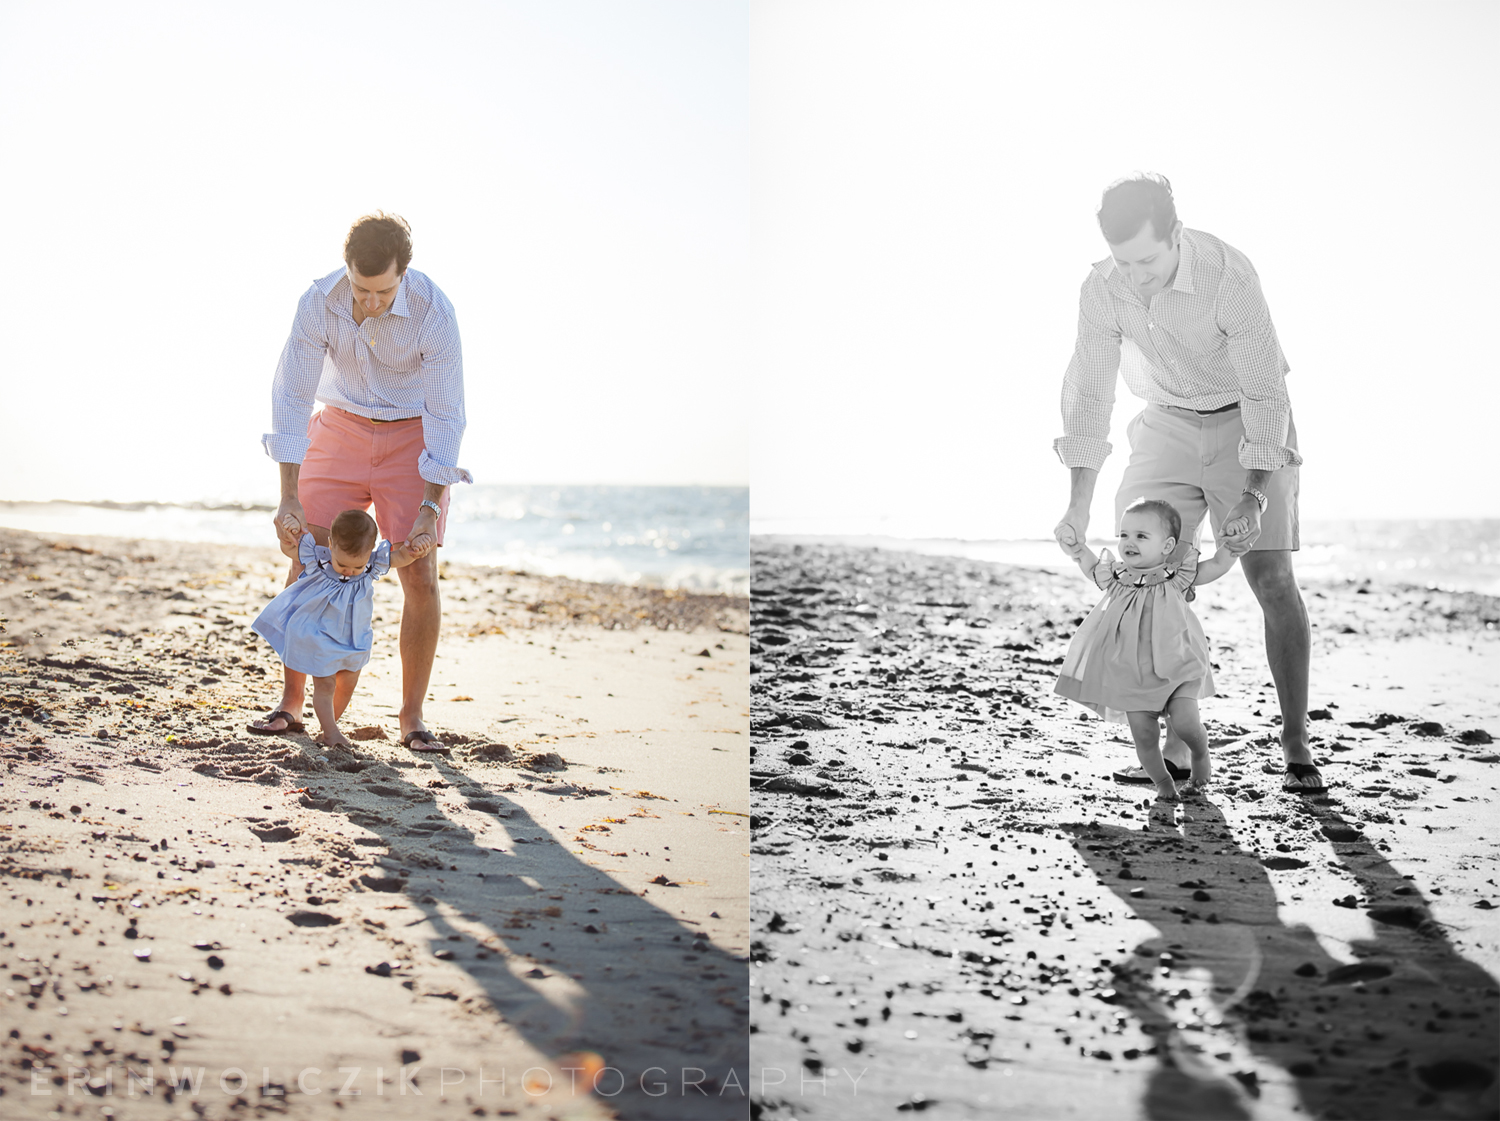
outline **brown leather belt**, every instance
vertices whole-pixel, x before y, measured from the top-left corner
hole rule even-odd
[[[1220,414],[1231,411],[1236,410],[1240,408],[1240,402],[1236,401],[1225,405],[1215,409],[1209,410],[1183,409],[1201,416],[1207,416]]]

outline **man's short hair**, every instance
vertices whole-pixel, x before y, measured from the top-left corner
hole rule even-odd
[[[346,556],[355,557],[373,549],[379,530],[375,522],[364,510],[348,509],[337,515],[329,529],[330,545],[336,545]]]
[[[1161,526],[1174,541],[1180,542],[1181,538],[1182,523],[1179,511],[1171,504],[1163,500],[1142,497],[1134,500],[1125,507],[1124,514],[1143,512],[1155,514],[1159,520]]]
[[[1117,244],[1128,241],[1139,232],[1148,219],[1151,223],[1157,241],[1166,241],[1178,220],[1170,182],[1165,176],[1151,172],[1142,172],[1113,182],[1104,192],[1098,212],[1098,222],[1107,242]]]
[[[412,257],[411,231],[407,222],[399,216],[378,211],[362,217],[351,227],[344,246],[344,261],[359,274],[366,277],[378,277],[384,274],[394,261],[398,276],[404,273]]]

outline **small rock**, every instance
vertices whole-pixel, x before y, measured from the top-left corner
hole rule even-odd
[[[301,927],[324,927],[338,924],[342,921],[339,917],[320,912],[303,910],[297,910],[287,915],[288,921]]]
[[[265,843],[276,843],[288,841],[299,835],[298,831],[286,826],[278,826],[266,829],[257,828],[252,826],[249,830]]]
[[[383,961],[374,966],[366,966],[364,970],[366,973],[382,977],[389,977],[392,973],[392,967],[389,962]]]
[[[217,970],[223,968],[225,964],[223,960],[216,955],[210,955],[206,960],[206,964],[212,969]]]
[[[1297,976],[1308,977],[1316,976],[1319,971],[1317,966],[1311,962],[1305,962],[1297,967],[1294,972]]]
[[[516,756],[509,745],[498,743],[486,743],[471,749],[471,757],[477,760],[503,762],[512,762]]]

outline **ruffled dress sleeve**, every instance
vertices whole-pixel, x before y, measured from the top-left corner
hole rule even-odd
[[[303,575],[311,575],[317,571],[319,560],[315,539],[311,533],[304,533],[299,541],[298,550],[298,560],[304,567]]]
[[[372,580],[384,577],[390,570],[390,562],[391,542],[387,540],[382,540],[370,556],[369,571]]]
[[[1182,558],[1176,571],[1170,578],[1169,583],[1180,592],[1189,601],[1195,600],[1195,591],[1193,585],[1196,575],[1200,554],[1199,550],[1190,547]]]
[[[1091,575],[1097,587],[1101,590],[1107,590],[1114,578],[1115,559],[1107,548],[1102,551]]]

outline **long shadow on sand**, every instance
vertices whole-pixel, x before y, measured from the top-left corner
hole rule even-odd
[[[1265,1088],[1247,1060],[1231,1071],[1236,1053],[1292,1074],[1295,1103],[1318,1118],[1495,1118],[1496,1070],[1500,1049],[1500,994],[1494,977],[1456,952],[1419,893],[1358,830],[1325,805],[1308,804],[1340,863],[1359,880],[1375,937],[1350,943],[1355,962],[1333,960],[1306,926],[1283,924],[1268,867],[1296,869],[1321,858],[1313,850],[1263,859],[1241,847],[1219,809],[1202,800],[1187,803],[1187,821],[1179,828],[1160,822],[1144,831],[1095,824],[1069,826],[1076,848],[1100,879],[1161,935],[1141,945],[1116,969],[1115,998],[1155,1036],[1157,1062],[1143,1107],[1150,1118],[1246,1118]]]
[[[430,789],[388,774],[362,782],[365,795],[304,796],[304,805],[335,813],[378,836],[388,850],[375,870],[365,869],[364,887],[402,893],[423,914],[389,933],[426,946],[426,956],[443,950],[480,985],[497,1014],[545,1056],[594,1052],[611,1070],[598,1078],[602,1098],[624,1118],[739,1118],[747,1112],[748,1058],[747,1014],[748,964],[711,945],[689,925],[558,845],[521,806],[479,785],[452,762],[433,755],[436,774],[501,819],[512,841],[502,851],[480,844],[473,830],[437,812]],[[648,891],[669,896],[680,888],[653,885]],[[397,962],[390,984],[401,984],[403,970]],[[417,771],[424,782],[434,770]]]

